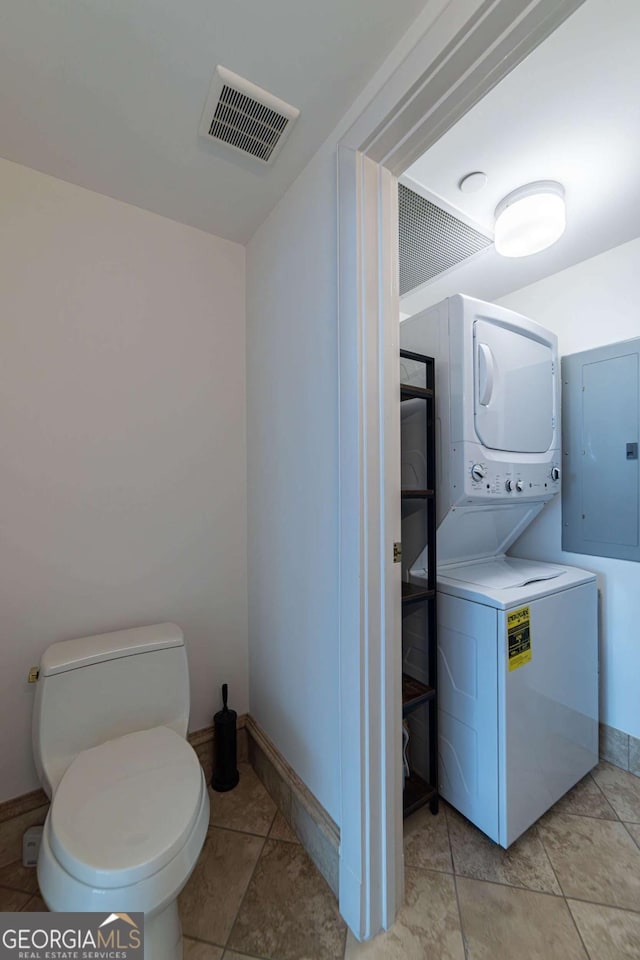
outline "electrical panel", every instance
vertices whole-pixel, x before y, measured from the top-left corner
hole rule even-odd
[[[640,339],[634,339],[566,356],[561,361],[562,383],[562,546],[564,551],[630,560],[640,561],[640,479],[638,453],[640,425]]]

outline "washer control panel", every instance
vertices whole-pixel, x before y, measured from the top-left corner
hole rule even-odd
[[[510,478],[505,481],[505,490],[508,492],[523,492],[524,488],[524,484],[522,480],[519,479],[515,480]]]
[[[543,500],[550,499],[560,491],[560,477],[559,456],[556,461],[541,458],[542,462],[508,462],[490,459],[489,455],[483,456],[484,451],[476,447],[472,450],[463,451],[459,446],[452,449],[454,467],[451,478],[454,498],[458,503],[471,501],[501,500],[505,502],[518,499],[534,500]]]

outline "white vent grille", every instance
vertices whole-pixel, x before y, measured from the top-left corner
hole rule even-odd
[[[300,111],[223,67],[217,66],[200,123],[200,134],[209,139],[223,143],[235,150],[252,157],[264,164],[272,163],[289,133],[293,124],[299,115]]]
[[[493,240],[404,185],[399,183],[399,234],[400,296],[423,284],[489,246]]]

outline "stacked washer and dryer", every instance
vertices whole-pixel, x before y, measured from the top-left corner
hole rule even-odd
[[[560,489],[560,394],[557,337],[533,321],[498,306],[457,295],[401,323],[400,347],[435,358],[436,395],[437,485],[439,768],[441,795],[492,839],[506,848],[598,762],[598,695],[597,588],[595,576],[587,571],[508,556],[506,551]],[[408,422],[403,448],[411,458],[411,438],[425,435]],[[422,555],[417,557],[413,573],[424,576]]]

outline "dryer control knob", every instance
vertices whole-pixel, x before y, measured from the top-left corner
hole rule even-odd
[[[474,464],[471,468],[471,475],[472,479],[476,481],[480,481],[485,478],[486,474],[486,469],[483,465],[479,464]]]
[[[554,466],[551,470],[551,479],[555,481],[559,480],[560,476],[560,472],[559,468],[555,467]]]
[[[514,480],[508,479],[505,483],[505,489],[509,492],[513,492],[516,488],[516,483]]]
[[[524,488],[524,484],[521,480],[517,480],[515,484],[515,488],[517,492],[522,492]]]

